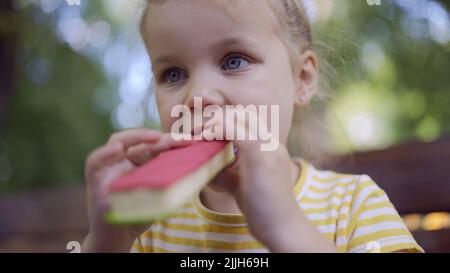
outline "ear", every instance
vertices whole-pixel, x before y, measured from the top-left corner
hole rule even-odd
[[[306,106],[312,99],[316,93],[318,88],[318,78],[317,57],[314,51],[310,50],[306,50],[301,54],[298,65],[295,77],[296,77],[296,83],[295,106]]]

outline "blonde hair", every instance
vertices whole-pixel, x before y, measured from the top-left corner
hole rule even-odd
[[[317,164],[325,160],[328,150],[328,135],[322,119],[323,113],[322,103],[328,97],[329,81],[323,77],[328,75],[326,65],[319,65],[320,84],[313,100],[307,107],[296,107],[294,113],[293,120],[288,140],[288,148],[292,156],[299,156]],[[298,66],[295,62],[303,51],[310,50],[317,52],[314,44],[311,25],[308,18],[306,9],[302,0],[265,0],[272,9],[280,25],[278,34],[288,48],[291,59],[291,68],[295,74]],[[231,4],[235,1],[228,0],[216,0],[215,3],[224,8],[227,13],[234,18]],[[156,6],[169,0],[147,0],[147,9],[154,4]],[[141,32],[143,33],[146,10],[143,14],[141,22]]]

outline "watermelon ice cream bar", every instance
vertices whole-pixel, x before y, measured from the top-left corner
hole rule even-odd
[[[129,174],[113,182],[109,188],[109,199],[111,206],[111,210],[107,217],[107,222],[118,224],[130,224],[147,223],[159,218],[163,218],[193,200],[194,196],[200,192],[204,186],[222,170],[233,163],[235,159],[235,155],[232,142],[222,141],[205,141],[201,140],[185,147],[169,150],[162,153],[148,162],[134,170]]]

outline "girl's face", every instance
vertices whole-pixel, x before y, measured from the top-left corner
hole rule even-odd
[[[212,105],[222,106],[229,105],[279,105],[279,142],[285,145],[291,124],[295,102],[297,97],[301,78],[293,75],[289,58],[289,51],[279,35],[277,19],[269,6],[263,1],[233,1],[233,12],[239,13],[239,20],[227,14],[224,9],[208,1],[167,1],[150,9],[147,13],[144,22],[143,33],[152,62],[152,68],[156,82],[156,93],[157,103],[164,131],[169,132],[176,118],[171,118],[171,110],[176,105],[184,104],[192,108],[194,104],[194,97],[202,97],[203,106]]]

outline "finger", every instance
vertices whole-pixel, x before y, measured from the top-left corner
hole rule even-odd
[[[86,161],[85,167],[86,173],[86,177],[91,177],[93,173],[105,167],[113,164],[125,158],[125,154],[122,142],[121,144],[119,141],[118,143],[109,144],[101,147],[92,152],[88,157]]]
[[[176,140],[169,134],[163,134],[159,142],[152,144],[148,144],[144,143],[130,147],[127,152],[127,159],[134,163],[136,165],[141,165],[162,152],[166,150],[187,146],[193,143],[193,140]]]
[[[131,161],[134,164],[138,166],[143,164],[159,154],[165,150],[187,146],[192,142],[188,141],[176,141],[174,142],[167,142],[155,144],[149,144],[143,143],[130,147],[127,152],[127,159]]]
[[[143,142],[152,143],[159,141],[161,137],[161,132],[156,130],[152,130],[141,128],[136,129],[131,129],[118,132],[112,135],[108,141],[108,143],[112,143],[119,142],[123,143],[125,149],[131,146],[136,145]]]
[[[181,147],[189,145],[195,142],[191,134],[186,134],[170,133],[166,133],[168,134],[163,134],[162,138],[166,139],[167,137],[167,141],[169,141],[172,148]]]
[[[160,141],[157,143],[152,147],[153,151],[159,154],[161,152],[165,150],[176,148],[184,147],[193,144],[194,142],[191,135],[173,134],[163,134]]]
[[[151,152],[151,148],[152,144],[150,144],[143,143],[130,147],[127,151],[126,158],[134,164],[138,166],[143,164],[154,156]]]
[[[257,126],[258,118],[256,114],[257,113],[241,111],[237,110],[230,110],[222,117],[218,118],[216,117],[210,120],[205,124],[203,133],[205,133],[210,137],[212,132],[215,137],[214,139],[221,140],[225,139],[230,141],[243,140],[257,140],[258,135],[257,132]],[[255,123],[257,124],[250,124]]]
[[[211,139],[233,141],[238,151],[245,152],[246,150],[250,151],[254,151],[257,149],[261,149],[261,150],[270,144],[276,146],[278,139],[267,131],[266,126],[267,121],[264,115],[260,115],[254,111],[242,110],[236,109],[231,111],[227,111],[225,116],[219,119],[210,119],[205,125],[203,133],[203,138],[207,140],[213,140]],[[269,139],[270,143],[264,143],[268,141]]]
[[[102,173],[103,178],[97,183],[91,187],[90,198],[90,202],[95,205],[100,212],[103,213],[110,211],[110,193],[109,188],[112,183],[121,177],[127,174],[135,168],[133,164],[126,160],[124,160],[118,163],[113,167],[109,169],[103,174]]]
[[[131,162],[124,160],[122,161],[117,163],[106,171],[103,176],[103,178],[98,188],[100,195],[105,196],[108,194],[108,189],[110,184],[114,181],[126,175],[136,168]]]

